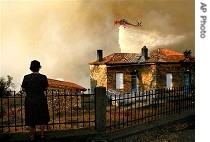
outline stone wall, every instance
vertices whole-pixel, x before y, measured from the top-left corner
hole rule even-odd
[[[115,75],[120,72],[123,73],[124,88],[125,89],[119,90],[116,91],[129,92],[131,91],[131,80],[132,82],[131,73],[132,73],[136,72],[138,75],[138,80],[137,82],[138,86],[138,90],[146,90],[150,88],[155,85],[154,74],[155,70],[155,66],[123,66],[119,66],[117,67],[111,67],[107,69],[108,76],[107,81],[107,86],[109,89],[113,89],[116,90],[116,77]]]
[[[90,65],[90,75],[91,87],[91,91],[94,91],[94,88],[99,86],[103,86],[107,88],[108,89],[112,89],[117,91],[126,92],[130,92],[131,90],[131,80],[132,82],[131,73],[132,73],[136,72],[138,76],[138,83],[137,81],[139,91],[144,90],[148,90],[154,88],[165,88],[166,86],[166,74],[168,73],[172,73],[173,79],[172,79],[174,88],[176,86],[183,86],[184,84],[184,72],[186,72],[186,69],[184,68],[179,64],[159,64],[157,65],[140,65],[120,66],[114,66],[106,67],[106,65]],[[123,73],[123,78],[124,88],[119,90],[116,90],[116,73]],[[190,66],[192,67],[187,69],[191,72],[191,79],[192,79],[191,83],[194,84],[195,80],[194,81],[195,75],[195,70],[194,66]]]
[[[139,75],[139,90],[148,90],[152,88],[156,88],[156,65],[142,65],[144,66],[140,66]]]
[[[90,65],[90,85],[91,93],[94,93],[94,88],[96,87],[103,86],[107,88],[107,72],[106,65]]]
[[[168,73],[172,73],[172,77],[173,87],[179,86],[183,86],[184,84],[184,73],[187,72],[187,70],[184,68],[179,64],[169,64],[171,65],[165,64],[160,64],[162,65],[157,65],[157,88],[162,88],[166,87],[166,74]],[[190,71],[191,73],[191,84],[194,84],[195,82],[195,78],[194,80],[195,74],[195,70],[194,66],[191,66],[191,68],[188,68],[189,73]]]
[[[125,92],[130,91],[131,85],[131,72],[133,72],[137,71],[137,67],[135,66],[117,66],[115,67],[108,67],[107,72],[107,77],[108,75],[107,81],[107,85],[108,89],[111,89],[116,90],[116,73],[123,73],[123,77],[124,89],[120,89],[116,91],[120,91]]]

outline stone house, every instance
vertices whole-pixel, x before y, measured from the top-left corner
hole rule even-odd
[[[48,104],[51,109],[53,107],[58,109],[55,110],[59,111],[56,113],[59,113],[66,109],[66,107],[77,107],[81,108],[83,98],[82,100],[82,98],[84,94],[84,90],[85,92],[87,89],[75,83],[63,81],[52,79],[48,78],[48,82],[49,86],[48,89],[52,91],[49,91],[48,94]],[[51,113],[53,113],[52,111]]]
[[[55,89],[70,90],[73,92],[82,92],[87,90],[87,89],[75,83],[63,81],[52,79],[48,78],[48,82],[49,86],[48,88],[50,89],[54,89],[55,91]]]
[[[183,86],[194,85],[195,81],[195,58],[189,54],[185,54],[163,48],[159,48],[148,52],[148,47],[144,46],[141,53],[114,53],[103,58],[103,50],[97,50],[97,60],[89,63],[90,71],[90,81],[91,93],[96,86],[103,86],[108,89],[112,89],[117,91],[126,92],[135,92],[143,90],[147,90],[157,88],[169,88],[177,86]]]

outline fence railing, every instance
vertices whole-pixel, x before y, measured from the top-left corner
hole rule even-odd
[[[87,94],[73,93],[67,90],[47,90],[46,95],[48,100],[48,104],[50,116],[50,121],[47,126],[47,130],[63,130],[68,129],[91,128],[95,128],[99,132],[112,131],[118,129],[124,128],[143,123],[152,121],[175,113],[179,114],[183,111],[194,109],[195,105],[195,89],[193,85],[189,87],[176,87],[169,90],[167,89],[157,89],[148,91],[140,92],[134,94],[130,93],[122,94],[117,94],[110,96],[107,91],[105,87],[97,87],[94,94]],[[7,132],[11,133],[16,132],[21,132],[28,131],[28,128],[25,124],[25,115],[24,106],[25,96],[22,94],[18,94],[15,92],[10,92],[10,96],[4,96],[0,98],[0,132],[3,133]]]
[[[106,108],[108,118],[106,118],[107,122],[107,130],[110,131],[127,127],[134,125],[152,121],[166,116],[167,115],[175,114],[179,114],[183,111],[188,111],[186,110],[194,109],[195,105],[195,90],[194,86],[186,87],[187,86],[183,87],[175,87],[171,89],[157,89],[148,91],[140,92],[133,94],[132,93],[120,94],[114,93],[116,94],[110,98],[109,102],[110,106]]]
[[[95,127],[95,111],[94,94],[87,94],[73,93],[69,91],[65,90],[48,90],[46,93],[47,98],[50,117],[50,121],[47,126],[47,130],[61,130],[65,129],[86,128]],[[11,132],[24,131],[28,131],[28,127],[25,124],[25,107],[24,105],[25,97],[24,93],[9,92],[10,96],[4,96],[0,98],[0,132]]]

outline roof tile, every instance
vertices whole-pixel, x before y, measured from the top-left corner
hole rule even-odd
[[[193,57],[189,58],[185,58],[184,54],[179,52],[178,52],[163,48],[159,48],[154,50],[153,49],[150,53],[149,51],[149,59],[143,62],[145,63],[150,62],[174,62],[187,61],[194,62],[195,60],[195,58]],[[103,58],[103,61],[100,62],[96,61],[91,62],[88,64],[122,64],[135,63],[139,63],[140,57],[141,59],[141,54],[139,53],[114,53],[110,55]]]
[[[53,79],[49,79],[48,77],[48,83],[50,88],[62,89],[66,89],[76,91],[76,90],[79,91],[86,91],[87,89],[81,86],[71,82],[61,81]]]

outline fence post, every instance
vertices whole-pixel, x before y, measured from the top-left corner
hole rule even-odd
[[[106,130],[106,87],[96,87],[95,90],[95,119],[96,121],[95,128],[97,132],[105,132]]]

